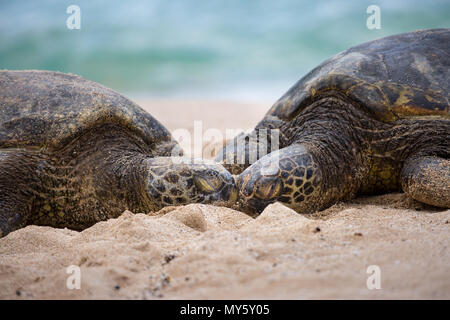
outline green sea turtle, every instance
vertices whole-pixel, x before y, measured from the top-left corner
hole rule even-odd
[[[179,156],[180,149],[167,130],[154,118],[134,103],[114,91],[96,83],[75,75],[44,71],[0,71],[0,237],[28,224],[46,225],[80,230],[107,218],[116,217],[126,209],[136,212],[156,211],[164,206],[198,202],[202,203],[235,201],[237,196],[233,176],[220,165],[213,163],[190,163]]]
[[[217,157],[232,173],[239,174],[236,180],[243,206],[249,213],[258,213],[268,204],[278,200],[302,214],[326,208],[338,201],[349,199],[358,194],[382,193],[402,189],[412,198],[424,203],[445,208],[450,208],[450,108],[449,104],[450,58],[450,28],[419,31],[391,36],[359,45],[336,55],[315,68],[300,80],[274,104],[252,133],[235,138]],[[268,134],[267,129],[278,129],[279,139],[273,139],[277,135]]]

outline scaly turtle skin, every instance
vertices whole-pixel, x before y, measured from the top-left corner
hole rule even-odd
[[[101,220],[119,216],[126,209],[136,212],[156,211],[164,206],[196,202],[235,201],[237,194],[231,174],[220,165],[212,163],[189,163],[179,156],[180,149],[167,130],[155,119],[134,103],[110,89],[78,76],[48,71],[0,71],[0,237],[28,224],[46,225],[81,230]]]
[[[449,94],[450,64],[450,29],[420,31],[391,36],[359,45],[334,56],[307,74],[276,102],[252,133],[239,136],[218,155],[216,161],[223,161],[225,167],[238,176],[237,183],[244,208],[251,213],[258,213],[269,203],[279,201],[303,214],[323,209],[341,200],[349,199],[360,193],[372,194],[393,191],[401,188],[414,199],[431,205],[450,208],[450,117]]]

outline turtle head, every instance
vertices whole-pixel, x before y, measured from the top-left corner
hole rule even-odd
[[[233,176],[221,165],[212,161],[204,160],[194,160],[187,158],[177,157],[159,157],[146,160],[149,166],[148,185],[148,194],[151,202],[156,209],[172,205],[179,205],[193,203],[213,203],[229,206],[236,202],[238,193]]]
[[[240,193],[240,205],[242,210],[252,215],[257,215],[262,212],[267,205],[276,201],[283,194],[284,182],[281,176],[278,166],[271,168],[264,166],[267,163],[263,163],[265,159],[264,158],[245,170],[238,176],[237,175],[236,183]]]
[[[298,212],[307,213],[314,211],[319,206],[321,206],[321,192],[323,180],[322,171],[312,156],[302,144],[290,146],[273,152],[263,157],[249,167],[237,177],[236,184],[239,190],[240,205],[242,209],[249,214],[256,215],[262,212],[266,206],[274,202],[280,202]]]

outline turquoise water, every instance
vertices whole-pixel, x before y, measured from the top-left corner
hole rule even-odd
[[[373,1],[355,0],[351,1],[213,0],[93,1],[0,1],[0,68],[15,69],[45,69],[76,73],[106,85],[133,97],[215,98],[259,100],[264,99],[275,100],[303,75],[326,58],[351,46],[383,36],[425,28],[450,27],[450,1]],[[81,9],[81,30],[69,30],[66,26],[66,7],[76,3]],[[366,26],[366,8],[373,3],[381,8],[381,30],[369,30]]]

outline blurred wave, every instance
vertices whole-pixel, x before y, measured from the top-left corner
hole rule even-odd
[[[323,60],[351,46],[383,36],[425,28],[450,27],[450,4],[449,0],[425,1],[376,1],[355,0],[347,1],[217,0],[87,1],[0,1],[0,69],[45,69],[76,73],[134,97],[213,98],[255,100],[275,100],[303,75]],[[372,4],[380,5],[382,29],[369,31],[366,26],[366,8]],[[66,29],[66,7],[76,3],[81,9],[81,30]]]

